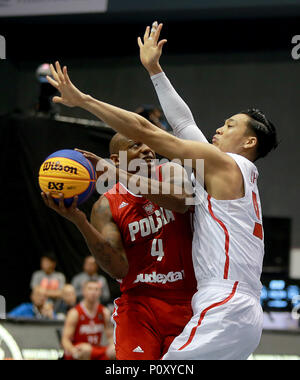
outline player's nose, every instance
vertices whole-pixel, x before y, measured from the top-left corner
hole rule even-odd
[[[223,134],[224,130],[223,128],[225,127],[221,127],[216,130],[216,134],[220,134],[218,135]]]

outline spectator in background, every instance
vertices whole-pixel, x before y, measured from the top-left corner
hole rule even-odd
[[[75,306],[77,301],[75,288],[71,284],[67,284],[63,287],[62,292],[62,298],[57,300],[55,304],[54,310],[57,316],[57,319],[64,320],[69,310]]]
[[[45,289],[40,286],[35,286],[31,293],[31,303],[24,303],[20,305],[11,311],[7,317],[16,318],[41,319],[55,319],[56,316],[53,310],[53,304],[48,301],[46,289]]]
[[[98,281],[87,281],[83,286],[83,299],[81,303],[69,311],[65,323],[61,342],[65,351],[64,360],[104,360],[115,359],[115,350],[113,340],[113,330],[111,322],[111,312],[99,302],[101,294],[101,287]]]
[[[166,131],[170,131],[172,130],[164,116],[163,112],[162,111],[159,107],[155,107],[154,105],[146,105],[146,104],[139,106],[134,112],[144,117],[158,127]]]
[[[41,261],[41,270],[34,272],[31,279],[31,289],[37,286],[40,286],[46,290],[46,294],[48,298],[49,298],[54,302],[59,298],[61,298],[62,293],[62,289],[65,284],[65,275],[59,272],[55,272],[56,264],[56,260],[53,254],[49,253],[42,256]]]
[[[72,281],[72,284],[76,290],[77,300],[81,301],[83,296],[82,292],[83,286],[87,281],[96,281],[100,283],[101,287],[101,303],[106,304],[110,301],[110,290],[106,278],[98,273],[99,268],[94,257],[93,256],[89,256],[85,258],[83,266],[83,272],[75,276]]]

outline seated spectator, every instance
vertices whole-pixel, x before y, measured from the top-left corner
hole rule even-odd
[[[47,300],[46,290],[40,286],[36,286],[31,293],[31,303],[24,303],[12,310],[8,315],[8,317],[15,318],[43,319],[55,319],[56,316],[53,310],[53,304]]]
[[[64,320],[67,314],[71,308],[73,308],[76,304],[76,292],[74,287],[70,284],[67,284],[63,287],[62,292],[62,299],[57,300],[54,310],[57,316],[57,319]]]
[[[94,257],[93,256],[89,256],[85,258],[83,268],[83,272],[77,275],[73,278],[72,283],[76,291],[77,299],[79,302],[82,298],[82,288],[85,283],[90,280],[99,282],[101,286],[101,303],[106,304],[110,301],[110,290],[106,278],[98,273],[99,268]]]
[[[46,290],[47,297],[54,301],[61,297],[62,289],[65,284],[65,276],[59,272],[55,272],[56,264],[56,260],[53,254],[49,253],[42,256],[41,261],[41,270],[34,272],[31,279],[31,285],[32,290],[36,286],[40,286]]]
[[[101,287],[98,281],[88,281],[83,286],[83,301],[74,308],[70,310],[67,316],[62,336],[62,345],[65,351],[64,360],[104,360],[115,359],[115,350],[113,342],[113,331],[111,321],[111,314],[109,310],[99,303],[101,292]],[[104,343],[104,338],[106,343]]]

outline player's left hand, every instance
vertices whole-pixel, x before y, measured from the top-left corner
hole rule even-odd
[[[48,76],[47,77],[48,82],[60,92],[62,96],[56,96],[52,99],[54,103],[60,103],[66,106],[71,107],[76,107],[76,106],[80,107],[83,103],[87,96],[74,86],[70,79],[68,73],[67,68],[65,65],[62,70],[58,60],[55,64],[55,69],[52,63],[50,66],[52,77]]]
[[[162,70],[159,64],[159,60],[161,56],[163,46],[168,40],[164,39],[158,42],[163,25],[162,23],[158,25],[158,22],[153,22],[151,31],[149,26],[147,26],[144,36],[143,40],[138,36],[138,43],[140,50],[140,59],[143,65],[151,76],[155,74],[162,71]]]
[[[96,171],[97,177],[97,179],[102,175],[110,168],[111,170],[115,170],[115,167],[108,162],[102,158],[93,153],[83,150],[76,148],[75,149],[75,150],[81,153],[89,160],[90,160]]]
[[[46,193],[42,192],[41,195],[46,206],[57,212],[57,213],[75,224],[79,224],[79,223],[84,221],[87,219],[86,214],[77,208],[78,198],[78,196],[75,196],[73,202],[71,206],[67,208],[64,203],[64,198],[63,194],[60,194],[59,199],[59,205],[56,204],[53,199],[50,193],[48,192]]]
[[[101,161],[101,157],[100,157],[95,154],[88,151],[83,150],[76,148],[75,147],[75,151],[77,151],[81,153],[91,162],[95,169],[96,171],[97,164],[100,159]]]

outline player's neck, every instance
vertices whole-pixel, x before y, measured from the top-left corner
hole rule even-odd
[[[90,302],[87,300],[83,300],[83,304],[87,311],[91,313],[91,314],[94,313],[94,312],[98,306],[99,302]]]

